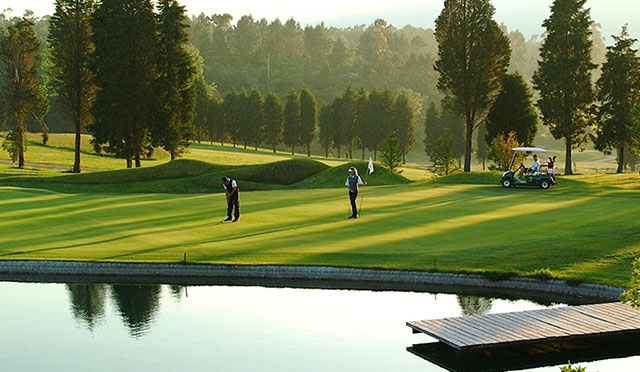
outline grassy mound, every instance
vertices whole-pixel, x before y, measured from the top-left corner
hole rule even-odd
[[[313,160],[303,159],[295,159],[260,165],[236,166],[217,165],[194,160],[181,159],[154,167],[89,173],[42,177],[27,177],[23,176],[2,178],[1,184],[15,186],[47,189],[59,192],[76,193],[196,193],[222,192],[220,180],[223,175],[237,179],[243,190],[270,190],[283,188],[327,169],[327,165]]]
[[[218,165],[195,160],[180,159],[174,161],[156,166],[145,168],[124,169],[118,170],[77,174],[72,174],[55,177],[50,177],[46,178],[47,182],[82,184],[113,184],[137,182],[174,179],[192,177],[214,172],[228,168],[226,166]]]
[[[242,182],[241,189],[246,190],[271,189],[280,187],[264,187],[270,185],[280,185],[284,186],[293,184],[310,177],[329,168],[327,165],[310,159],[294,159],[261,165],[249,166],[242,166],[218,170],[218,171],[203,175],[194,179],[193,182],[199,185],[211,187],[219,187],[222,176],[227,176]]]
[[[360,162],[349,163],[331,168],[303,180],[295,184],[293,188],[306,189],[343,187],[348,175],[348,170],[351,166],[355,166],[358,170],[362,179],[365,180],[366,176],[368,162],[358,161]],[[381,166],[376,164],[374,173],[369,176],[367,182],[370,186],[393,185],[410,183],[410,181],[401,175],[396,174]]]

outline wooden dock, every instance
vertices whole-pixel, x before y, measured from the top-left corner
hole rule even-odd
[[[611,303],[554,308],[540,310],[429,320],[406,322],[415,333],[424,333],[459,351],[468,351],[491,348],[508,347],[526,344],[538,344],[548,342],[561,342],[581,338],[640,334],[640,310],[633,309],[629,304]]]

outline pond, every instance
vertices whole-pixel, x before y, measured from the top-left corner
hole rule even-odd
[[[201,286],[110,284],[73,284],[0,282],[0,371],[314,371],[445,371],[408,352],[406,348],[414,344],[433,342],[428,336],[411,332],[404,322],[412,320],[537,309],[545,306],[524,300],[510,300],[457,295],[408,292],[325,289],[269,288],[254,286]],[[587,371],[601,372],[633,370],[640,362],[639,356],[579,364],[588,367]],[[532,371],[559,371],[558,366],[533,369]]]

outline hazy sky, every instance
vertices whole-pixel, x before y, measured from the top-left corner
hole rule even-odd
[[[285,19],[292,17],[304,24],[314,24],[324,21],[327,25],[341,27],[372,23],[377,18],[383,18],[399,28],[407,24],[425,27],[433,27],[433,23],[443,5],[443,0],[325,0],[321,2],[312,2],[296,0],[256,0],[234,1],[182,0],[181,3],[187,6],[188,13],[197,14],[203,12],[208,15],[216,13],[231,13],[236,20],[244,14],[252,14],[254,18],[264,18],[271,20],[276,18]],[[491,0],[492,4],[496,7],[496,20],[507,25],[509,29],[519,29],[527,36],[542,33],[541,23],[549,14],[549,8],[554,0]],[[612,34],[618,34],[623,24],[628,23],[630,32],[635,38],[640,38],[640,0],[588,0],[587,5],[591,8],[593,20],[601,24],[603,35],[608,37]],[[54,13],[53,0],[0,0],[0,9],[12,8],[14,15],[22,14],[25,9],[32,9],[38,16]]]

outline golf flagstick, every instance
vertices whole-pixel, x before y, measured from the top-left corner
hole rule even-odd
[[[365,177],[365,185],[367,184],[369,175],[374,172],[373,160],[370,156],[368,167],[368,171]],[[358,214],[361,214],[362,207],[364,194],[362,194],[361,197],[359,210]]]

